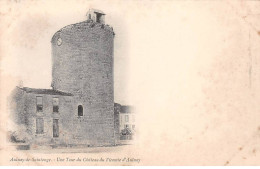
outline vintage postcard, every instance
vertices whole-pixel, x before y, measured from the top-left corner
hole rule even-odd
[[[55,1],[31,0],[2,0],[0,6],[0,117],[0,165],[23,166],[31,165],[60,166],[91,166],[95,165],[108,166],[154,166],[219,165],[260,165],[260,1],[183,1],[131,0],[127,1],[111,0],[59,0]]]

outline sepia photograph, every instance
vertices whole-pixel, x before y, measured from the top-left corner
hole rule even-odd
[[[240,0],[236,1],[203,1],[131,0],[127,1],[113,0],[45,0],[1,0],[0,5],[0,153],[0,166],[7,166],[255,166],[260,165],[260,55],[260,2]]]

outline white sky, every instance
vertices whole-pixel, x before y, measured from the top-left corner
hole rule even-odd
[[[126,100],[126,93],[127,65],[128,67],[127,59],[129,56],[127,42],[127,27],[124,18],[119,11],[111,10],[106,6],[101,7],[93,5],[86,1],[82,4],[69,2],[68,3],[58,2],[54,5],[51,0],[47,3],[43,2],[37,4],[37,2],[33,3],[13,3],[11,7],[5,11],[10,15],[4,19],[8,19],[7,31],[4,35],[8,42],[6,45],[8,53],[8,58],[4,58],[3,63],[4,74],[11,75],[23,81],[23,85],[27,87],[40,88],[50,88],[51,80],[51,45],[50,41],[54,33],[66,25],[72,24],[83,21],[87,19],[86,14],[90,6],[91,7],[103,10],[106,14],[106,23],[112,26],[116,34],[114,44],[114,72],[115,102],[125,104],[129,104]]]

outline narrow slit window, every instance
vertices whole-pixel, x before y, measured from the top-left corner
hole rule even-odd
[[[83,109],[82,105],[79,105],[78,108],[78,116],[83,116]]]

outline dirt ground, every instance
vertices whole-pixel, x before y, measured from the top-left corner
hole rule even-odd
[[[116,152],[120,151],[124,148],[128,148],[132,146],[132,145],[128,143],[123,143],[125,144],[122,144],[114,146],[94,147],[60,147],[52,148],[48,146],[40,146],[36,148],[32,148],[27,150],[19,150],[15,149],[18,147],[16,145],[12,145],[9,147],[15,151],[18,151],[34,153],[44,153],[48,154],[57,153],[95,153],[112,152]]]

